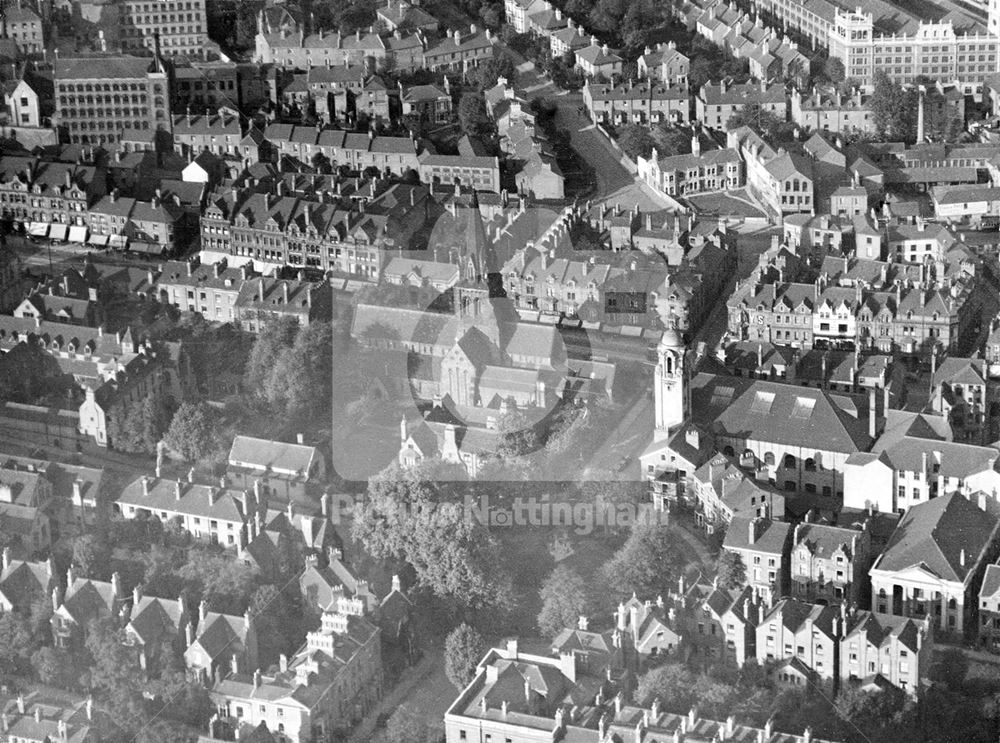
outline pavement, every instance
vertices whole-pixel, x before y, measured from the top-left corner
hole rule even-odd
[[[413,691],[433,673],[437,672],[437,667],[442,663],[440,650],[428,650],[417,663],[404,671],[398,681],[360,723],[352,730],[348,739],[349,743],[367,743],[371,741],[375,732],[378,718],[384,714],[390,714],[398,708],[409,698]]]

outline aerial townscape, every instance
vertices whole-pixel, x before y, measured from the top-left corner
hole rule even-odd
[[[0,0],[0,659],[0,743],[995,743],[1000,733],[1000,0]]]

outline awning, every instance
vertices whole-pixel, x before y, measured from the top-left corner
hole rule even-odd
[[[49,224],[42,222],[33,222],[29,225],[28,234],[32,236],[45,237],[49,228]]]
[[[124,248],[127,243],[127,237],[120,235],[109,235],[109,246],[113,248]]]
[[[69,231],[69,239],[71,242],[84,243],[86,242],[87,232],[87,227],[83,226],[70,226]]]
[[[88,241],[89,244],[101,247],[107,246],[110,238],[106,235],[96,234],[92,234]]]
[[[158,243],[154,243],[143,241],[133,240],[129,246],[129,251],[150,254],[159,255],[163,253],[163,247]]]
[[[67,238],[68,226],[60,223],[55,223],[50,226],[49,237],[54,240],[64,241]]]

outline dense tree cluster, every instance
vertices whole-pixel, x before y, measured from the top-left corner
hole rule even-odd
[[[376,559],[402,560],[412,566],[420,585],[432,591],[438,597],[450,600],[470,609],[508,607],[512,602],[510,579],[502,568],[497,541],[477,519],[469,517],[459,493],[450,493],[440,481],[425,479],[420,471],[407,471],[391,468],[369,480],[367,495],[362,506],[356,511],[351,534],[363,544],[367,552]]]

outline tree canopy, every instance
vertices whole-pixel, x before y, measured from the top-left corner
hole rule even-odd
[[[487,647],[486,642],[477,630],[467,624],[463,623],[454,629],[446,638],[444,651],[445,659],[445,671],[448,678],[459,690],[463,689],[474,679],[476,667],[486,653]]]

